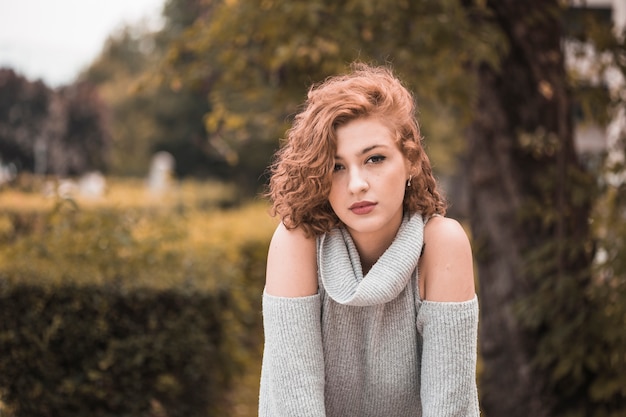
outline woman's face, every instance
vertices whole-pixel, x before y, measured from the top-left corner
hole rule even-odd
[[[398,147],[389,129],[375,118],[363,118],[350,121],[336,129],[337,149],[335,157],[335,164],[329,196],[329,203],[338,217],[345,225],[354,239],[359,235],[372,237],[381,236],[394,236],[402,220],[404,199],[406,183],[410,173],[410,164]]]

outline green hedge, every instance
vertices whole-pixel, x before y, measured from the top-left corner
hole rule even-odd
[[[0,358],[0,382],[5,402],[20,416],[153,416],[158,409],[165,409],[168,416],[192,416],[223,415],[222,391],[228,386],[230,369],[233,365],[222,345],[224,330],[220,319],[222,304],[217,294],[193,294],[170,291],[138,290],[123,292],[103,287],[62,286],[45,288],[29,285],[5,287],[0,291],[0,343],[3,354]]]
[[[82,210],[71,202],[62,201],[52,210],[26,216],[22,213],[0,212],[5,224],[30,218],[33,223],[27,227],[18,222],[23,233],[4,233],[0,252],[0,415],[17,416],[236,416],[255,415],[262,343],[260,299],[264,278],[267,245],[274,226],[261,203],[231,211],[87,210]]]

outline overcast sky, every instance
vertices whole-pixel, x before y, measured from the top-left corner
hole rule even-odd
[[[84,68],[99,54],[107,37],[112,33],[126,24],[136,24],[144,20],[156,27],[159,22],[159,16],[165,0],[0,0],[0,67],[11,67],[31,80],[42,78],[50,87],[71,83],[79,72]]]

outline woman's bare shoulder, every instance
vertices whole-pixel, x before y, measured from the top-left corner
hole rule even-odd
[[[266,281],[265,291],[270,295],[286,297],[298,297],[314,295],[318,292],[317,276],[316,241],[315,237],[307,236],[301,228],[287,229],[281,222],[276,229],[271,240],[267,258]]]
[[[435,301],[465,301],[474,297],[475,293],[472,252],[470,242],[466,232],[459,222],[453,219],[440,216],[434,216],[426,224],[424,234],[424,251],[420,264],[421,283],[420,288],[424,299]]]

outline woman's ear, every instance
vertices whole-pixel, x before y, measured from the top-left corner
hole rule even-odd
[[[416,171],[414,166],[408,158],[404,157],[405,172],[406,173],[405,178],[407,181],[410,176],[415,176]]]

